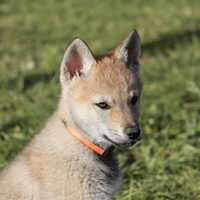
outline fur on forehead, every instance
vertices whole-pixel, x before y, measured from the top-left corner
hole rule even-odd
[[[106,55],[101,57],[101,59],[97,59],[97,66],[91,70],[93,75],[91,78],[91,81],[94,82],[97,87],[102,91],[107,93],[108,91],[111,95],[111,93],[115,92],[123,94],[123,95],[128,94],[127,87],[129,91],[136,89],[140,91],[142,87],[142,83],[141,81],[139,72],[137,70],[135,73],[130,70],[123,62],[114,56],[115,55],[109,54],[111,55]]]

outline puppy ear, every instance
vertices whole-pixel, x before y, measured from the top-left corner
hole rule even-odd
[[[77,38],[72,41],[72,42],[68,47],[64,54],[63,59],[61,65],[61,77],[60,75],[61,80],[63,79],[68,80],[72,79],[75,76],[83,78],[86,78],[89,74],[91,67],[96,64],[96,59],[95,61],[94,57],[86,43],[79,38]]]
[[[129,33],[129,34],[124,40],[120,46],[115,50],[115,56],[120,60],[124,62],[127,67],[133,70],[136,70],[140,68],[140,64],[139,59],[141,53],[140,40],[139,36],[136,30],[134,30]]]

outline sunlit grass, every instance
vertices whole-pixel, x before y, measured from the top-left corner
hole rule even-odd
[[[144,85],[142,98],[141,117],[144,133],[142,141],[130,148],[118,148],[120,165],[124,173],[124,182],[123,187],[116,199],[120,200],[141,199],[200,199],[200,173],[199,169],[200,157],[200,84],[199,73],[200,53],[200,14],[199,10],[200,2],[195,0],[171,1],[164,0],[160,1],[119,1],[90,1],[86,0],[78,1],[53,1],[8,1],[0,0],[0,168],[10,161],[31,138],[37,132],[42,128],[46,120],[56,108],[60,91],[59,80],[59,67],[64,51],[73,38],[78,36],[85,40],[95,54],[103,53],[116,47],[133,28],[137,29],[141,37],[142,49],[141,61],[143,65],[142,74]]]

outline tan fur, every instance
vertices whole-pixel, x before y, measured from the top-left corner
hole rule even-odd
[[[136,77],[133,76],[130,72],[125,66],[123,62],[117,59],[113,56],[109,57],[106,57],[102,59],[102,60],[98,62],[98,68],[95,68],[97,72],[95,74],[92,78],[91,83],[95,81],[95,89],[95,93],[98,93],[100,90],[104,96],[108,96],[112,100],[111,105],[113,104],[112,108],[111,109],[111,113],[109,123],[113,127],[120,124],[121,126],[125,128],[126,126],[130,124],[134,125],[139,122],[138,121],[137,116],[133,116],[134,113],[130,113],[130,109],[127,105],[127,99],[129,99],[129,91],[127,93],[127,87],[130,90],[133,90],[135,85],[141,92],[142,87],[141,80],[138,82],[138,81]],[[135,83],[137,82],[139,83],[137,84]],[[109,68],[106,67],[109,66]]]
[[[106,149],[111,145],[126,146],[130,146],[142,138],[142,131],[139,123],[140,101],[140,96],[142,88],[142,84],[140,76],[140,65],[138,58],[140,55],[140,48],[139,37],[136,31],[132,31],[118,48],[112,52],[95,58],[84,42],[77,38],[68,47],[64,55],[60,71],[60,77],[62,88],[61,98],[57,110],[50,118],[40,133],[36,135],[17,157],[7,166],[3,170],[0,175],[0,200],[90,200],[109,200],[113,198],[121,187],[122,178],[114,152],[110,152],[106,157],[99,155],[83,144],[72,135],[60,120],[64,117],[67,122],[72,126],[84,137],[101,148]],[[99,107],[102,102],[106,103],[107,107],[106,109]],[[139,97],[135,103],[132,102],[134,97]]]

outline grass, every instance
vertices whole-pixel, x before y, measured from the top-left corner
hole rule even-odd
[[[199,67],[200,59],[200,14],[199,10],[200,2],[195,0],[170,1],[164,0],[157,1],[137,0],[133,1],[129,0],[91,1],[87,0],[73,1],[56,0],[30,1],[20,0],[15,2],[10,0],[0,0],[0,130],[0,168],[4,167],[20,150],[31,138],[38,131],[42,128],[46,120],[56,108],[60,91],[59,78],[59,67],[64,50],[74,37],[79,36],[87,42],[94,53],[99,54],[115,48],[134,27],[140,34],[142,46],[142,55],[141,59],[143,66],[142,73],[144,88],[142,98],[141,121],[144,131],[143,140],[130,148],[117,148],[121,167],[124,173],[124,181],[122,189],[115,200],[150,199],[200,199],[200,81],[199,77],[200,71]]]

